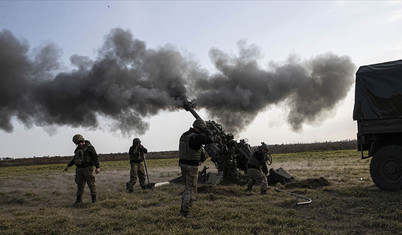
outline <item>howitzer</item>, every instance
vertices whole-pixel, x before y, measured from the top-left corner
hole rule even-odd
[[[206,121],[208,131],[212,134],[214,141],[213,143],[205,145],[204,149],[211,158],[211,160],[215,165],[219,173],[222,173],[222,183],[226,184],[231,183],[241,183],[241,181],[245,180],[245,174],[247,171],[247,164],[248,160],[251,156],[251,148],[246,139],[242,139],[239,141],[234,140],[234,136],[225,132],[221,124],[211,121]],[[179,97],[183,103],[183,108],[187,111],[191,112],[196,119],[202,119],[194,109],[194,103],[188,100],[184,97]]]

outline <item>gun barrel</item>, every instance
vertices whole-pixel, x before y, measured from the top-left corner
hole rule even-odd
[[[189,109],[191,110],[187,110],[191,112],[193,116],[197,119],[202,119],[194,109]]]
[[[194,109],[194,104],[185,97],[181,96],[180,99],[182,100],[183,104],[183,108],[187,111],[191,112],[192,115],[197,119],[202,119]]]

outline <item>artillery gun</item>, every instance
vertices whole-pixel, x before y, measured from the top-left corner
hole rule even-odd
[[[218,171],[221,184],[230,184],[234,183],[241,184],[246,182],[247,163],[249,158],[251,157],[252,151],[247,139],[241,139],[238,141],[234,140],[233,134],[224,132],[222,125],[212,120],[206,121],[207,129],[211,132],[214,138],[214,142],[210,144],[205,145],[204,149],[211,158],[211,159]],[[187,111],[191,112],[195,119],[202,119],[194,109],[195,104],[184,97],[179,97],[183,104],[183,108]],[[201,173],[199,179],[205,183],[208,179],[206,171],[207,169],[205,166]],[[268,154],[266,159],[269,165],[272,161],[272,156]]]

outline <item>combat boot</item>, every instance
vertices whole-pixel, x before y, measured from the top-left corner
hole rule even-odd
[[[74,205],[78,205],[78,204],[82,203],[82,196],[78,196],[77,194],[77,198],[75,203],[74,204]]]
[[[187,218],[191,218],[194,216],[188,212],[182,212],[179,214],[183,217]]]
[[[190,211],[185,211],[181,209],[180,210],[180,216],[187,218],[191,218],[193,216],[188,212]]]
[[[261,190],[261,194],[260,192],[261,195],[266,195],[266,190]]]
[[[96,201],[96,195],[91,195],[92,197],[92,203],[95,203]]]

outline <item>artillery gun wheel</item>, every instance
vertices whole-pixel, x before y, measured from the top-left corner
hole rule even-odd
[[[396,145],[392,145],[383,147],[378,151],[376,152],[371,161],[370,166],[370,173],[373,180],[376,185],[381,189],[391,191],[396,191],[402,189],[402,146]]]

